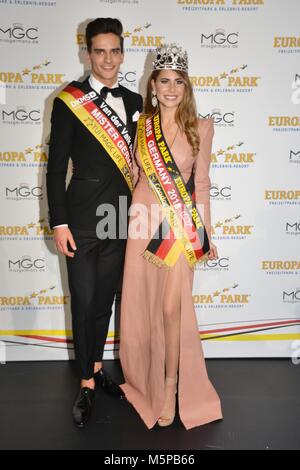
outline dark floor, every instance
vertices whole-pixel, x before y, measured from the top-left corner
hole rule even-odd
[[[222,400],[224,420],[186,431],[178,419],[171,427],[164,429],[157,427],[149,431],[131,406],[125,401],[119,401],[106,395],[101,391],[97,392],[92,418],[87,428],[79,430],[73,424],[71,414],[72,405],[77,393],[78,384],[75,373],[74,362],[23,362],[0,365],[0,449],[71,449],[142,450],[261,449],[300,449],[300,366],[293,365],[289,359],[231,359],[215,360],[209,359],[207,365],[210,377]],[[117,381],[121,381],[121,369],[118,361],[105,361],[105,367]]]

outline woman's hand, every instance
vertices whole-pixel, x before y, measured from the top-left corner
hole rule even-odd
[[[210,242],[210,248],[208,256],[208,259],[213,260],[218,258],[218,253],[217,248],[214,244]]]

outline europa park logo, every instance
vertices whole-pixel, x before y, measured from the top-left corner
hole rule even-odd
[[[148,52],[155,49],[160,46],[164,43],[164,36],[162,36],[151,34],[151,30],[152,24],[148,22],[145,25],[133,27],[132,31],[126,30],[123,34],[125,41],[125,47],[127,52]]]
[[[196,308],[205,308],[209,309],[214,308],[218,308],[221,306],[225,308],[242,308],[249,304],[251,294],[237,291],[239,284],[235,282],[232,286],[226,287],[222,289],[218,289],[211,293],[207,293],[197,294],[193,295],[193,300]]]
[[[48,152],[49,146],[45,143],[43,144],[39,144],[32,147],[30,146],[22,150],[11,149],[5,150],[0,148],[0,167],[43,167],[47,166],[48,158]]]
[[[219,92],[221,88],[223,93],[230,92],[239,93],[248,92],[253,92],[259,85],[261,78],[260,76],[244,74],[248,67],[247,63],[242,65],[235,67],[229,70],[221,72],[215,75],[190,76],[190,81],[195,92],[207,92],[211,93],[212,91]]]
[[[53,231],[50,227],[46,218],[44,218],[35,223],[33,222],[27,224],[21,225],[12,225],[8,226],[4,225],[0,225],[0,240],[15,241],[16,239],[21,241],[44,240],[53,240]]]
[[[242,217],[241,213],[234,216],[218,222],[211,227],[212,235],[214,240],[244,240],[249,238],[253,233],[254,225],[245,225],[239,223],[241,217]]]
[[[278,189],[267,189],[264,193],[264,200],[271,206],[299,206],[300,202],[300,189],[284,189],[286,190]]]
[[[53,295],[53,291],[57,286],[53,285],[48,288],[41,289],[27,294],[14,296],[0,296],[0,306],[1,310],[5,310],[7,308],[11,308],[12,306],[20,310],[25,309],[35,308],[39,307],[40,308],[52,306],[61,308],[62,307],[69,304],[69,295]]]
[[[176,0],[176,3],[181,6],[183,10],[190,11],[203,11],[201,10],[210,11],[222,11],[222,13],[227,12],[254,12],[256,11],[265,4],[265,0]]]
[[[212,167],[215,168],[246,169],[252,167],[255,163],[256,153],[248,151],[244,149],[245,143],[243,142],[238,142],[238,143],[228,146],[225,148],[221,148],[215,152],[211,154]]]
[[[4,84],[6,88],[21,89],[27,88],[34,89],[55,89],[64,84],[64,80],[65,74],[61,73],[55,73],[49,70],[49,66],[51,66],[51,60],[46,60],[41,63],[29,67],[25,67],[20,71],[13,71],[9,70],[7,71],[0,69],[0,83]]]
[[[268,116],[268,127],[275,132],[292,132],[299,131],[300,125],[300,116],[298,115],[276,115],[272,116]]]
[[[270,259],[268,260],[262,260],[261,265],[261,269],[266,275],[277,276],[287,275],[294,276],[300,276],[300,259],[293,259],[289,260],[285,259],[278,259],[274,260]]]
[[[273,47],[277,52],[282,54],[294,52],[299,52],[300,48],[300,36],[277,36],[275,37],[274,38]]]

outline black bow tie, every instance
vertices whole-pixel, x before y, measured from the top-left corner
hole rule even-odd
[[[105,100],[107,97],[108,93],[110,93],[115,97],[122,97],[123,95],[121,90],[120,87],[110,88],[109,88],[105,86],[101,89],[100,93],[101,97]]]

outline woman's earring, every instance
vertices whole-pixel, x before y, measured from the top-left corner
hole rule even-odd
[[[152,105],[155,109],[157,107],[158,103],[157,97],[154,91],[152,91],[152,98],[151,103],[152,101]]]

